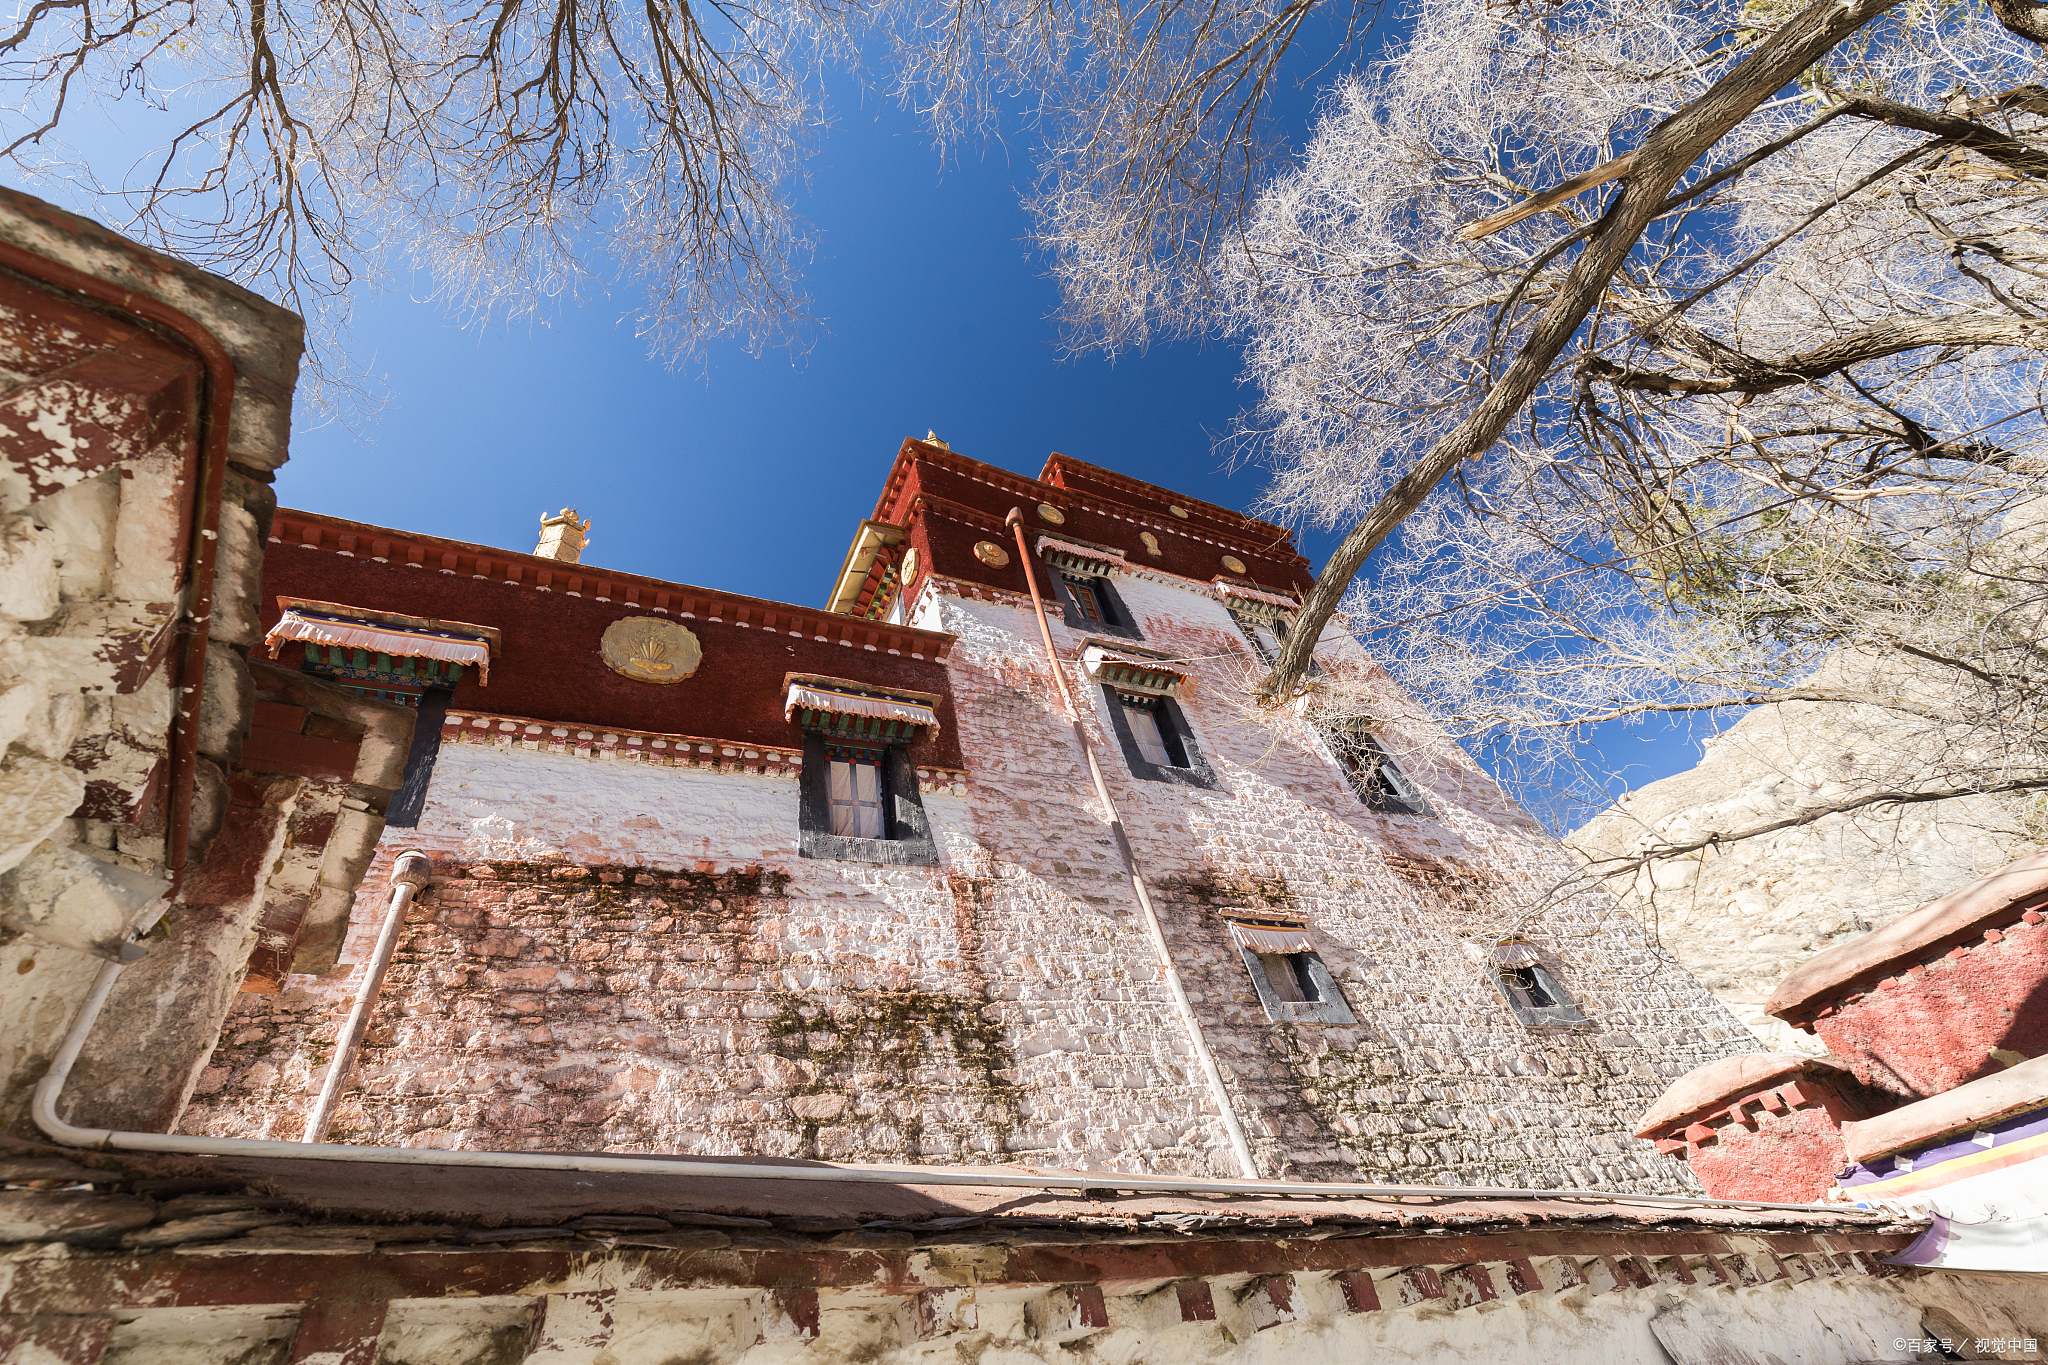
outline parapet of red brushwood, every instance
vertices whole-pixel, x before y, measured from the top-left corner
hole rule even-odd
[[[1656,1141],[1659,1152],[1687,1159],[1708,1196],[1798,1203],[1818,1201],[1849,1162],[1842,1138],[1842,1125],[1874,1113],[1872,1098],[1844,1065],[1832,1059],[1775,1051],[1724,1058],[1697,1068],[1676,1081],[1641,1118],[1636,1135]]]
[[[1926,1099],[2048,1051],[2048,879],[2048,853],[2038,853],[1974,881],[1878,931],[1811,958],[1782,982],[1765,1007],[1770,1014],[1820,1036],[1865,1084],[1906,1099]]]

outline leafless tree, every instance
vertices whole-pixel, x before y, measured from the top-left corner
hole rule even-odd
[[[1816,6],[1787,15],[1752,6],[1583,3],[1506,11],[1446,0],[1424,7],[1408,45],[1385,67],[1341,83],[1300,163],[1268,185],[1206,282],[1226,324],[1242,329],[1265,402],[1245,435],[1275,471],[1269,509],[1298,521],[1351,525],[1262,691],[1271,700],[1332,684],[1302,676],[1308,648],[1350,590],[1345,618],[1435,716],[1539,785],[1558,783],[1584,724],[1799,699],[1882,706],[1913,723],[1890,760],[1785,817],[2048,787],[2040,710],[2043,572],[2033,499],[2043,465],[2042,389],[2048,340],[2048,109],[2038,39],[2017,16],[1961,4]],[[1722,841],[1764,829],[1700,831]],[[1377,548],[1369,583],[1351,581]]]
[[[1985,302],[1887,312],[1918,285],[1890,278],[1901,252],[1927,265],[1926,243],[1908,226],[1865,236],[1863,208],[1941,199],[1934,223],[1906,219],[1939,238],[1948,211],[2003,232],[1984,247],[2037,252],[2023,226],[2043,177],[2038,45],[1962,5],[1907,9],[1874,0],[1862,6],[1813,5],[1770,29],[1742,29],[1756,9],[1559,7],[1532,24],[1457,5],[1430,10],[1405,57],[1382,82],[1354,82],[1306,163],[1269,192],[1250,242],[1233,260],[1241,319],[1262,340],[1284,508],[1304,494],[1325,518],[1344,518],[1369,499],[1305,605],[1304,624],[1320,629],[1367,558],[1453,470],[1528,431],[1554,461],[1564,449],[1605,496],[1677,506],[1661,489],[1670,472],[1631,462],[1662,439],[1647,398],[1778,397],[1781,409],[1829,388],[1854,390],[1857,368],[1932,354],[1980,370],[2041,345],[2035,322],[1998,273],[2034,280],[2025,257],[2001,267],[1974,244],[1942,238],[1936,255]],[[1304,369],[1270,366],[1285,342],[1261,324],[1325,280],[1332,295],[1397,296],[1436,313],[1399,319],[1418,344],[1389,367],[1388,345],[1363,364],[1323,347]],[[1402,205],[1383,207],[1361,186],[1318,193],[1314,177],[1347,174],[1336,144],[1348,138],[1375,176],[1399,176]],[[1828,487],[1846,446],[1818,427],[1796,449],[1809,490]],[[1793,308],[1800,260],[1818,271],[1832,243],[1837,292]],[[1732,340],[1699,325],[1703,300],[1730,306],[1748,332]],[[1361,255],[1324,254],[1320,229],[1377,233]],[[1602,212],[1572,213],[1574,196],[1613,178],[1623,186]],[[1265,689],[1281,696],[1302,677],[1304,649],[1284,655]],[[1578,416],[1568,447],[1539,431],[1558,403]],[[1559,188],[1488,222],[1482,211],[1548,180]],[[1775,328],[1753,322],[1758,298],[1788,301]],[[1639,362],[1646,348],[1689,367],[1683,375]],[[1904,436],[1937,451],[1940,422]],[[1720,163],[1678,182],[1718,146]]]
[[[1251,179],[1266,142],[1255,128],[1275,73],[1317,0],[1124,0],[1084,7],[1057,0],[777,0],[703,5],[655,0],[20,0],[13,29],[0,32],[0,76],[13,111],[0,147],[24,175],[89,180],[66,135],[125,99],[129,129],[161,134],[158,146],[98,194],[96,209],[125,229],[309,312],[345,308],[352,284],[388,265],[425,267],[449,295],[481,308],[514,307],[619,275],[636,276],[649,292],[642,323],[659,353],[684,358],[710,335],[735,334],[758,346],[785,335],[805,310],[798,273],[811,243],[787,196],[826,117],[821,75],[848,71],[918,107],[940,142],[987,130],[1006,103],[1022,111],[1063,173],[1123,184],[1131,230],[1148,239],[1179,233]]]
[[[4,150],[24,170],[62,173],[61,133],[124,95],[146,106],[130,117],[165,140],[99,201],[127,229],[308,311],[342,302],[355,279],[392,258],[431,268],[452,291],[482,305],[573,288],[594,250],[643,273],[652,290],[647,324],[673,344],[722,330],[767,335],[793,304],[788,261],[803,239],[777,193],[816,114],[803,90],[799,53],[836,19],[830,6],[761,10],[583,0],[468,5],[459,0],[249,0],[28,0],[0,47],[20,111]]]

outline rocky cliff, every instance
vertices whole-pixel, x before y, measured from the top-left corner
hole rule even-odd
[[[1874,806],[1757,837],[1661,858],[1609,878],[1611,889],[1671,952],[1773,1049],[1820,1052],[1819,1041],[1762,1014],[1762,1004],[1793,965],[1819,950],[1882,926],[1917,906],[2044,844],[2039,804],[1990,796],[1921,804]],[[1655,844],[1681,843],[1790,818],[1833,794],[1864,786],[1879,768],[1898,776],[1934,739],[1909,715],[1874,706],[1795,702],[1756,709],[1710,742],[1697,767],[1635,790],[1565,839],[1567,846],[1598,870],[1601,859],[1628,858]],[[1841,665],[1842,674],[1862,671],[1852,662]]]

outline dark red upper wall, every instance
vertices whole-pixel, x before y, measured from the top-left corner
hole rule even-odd
[[[783,718],[784,676],[792,671],[941,694],[939,736],[912,749],[912,761],[929,766],[962,766],[943,658],[954,637],[767,601],[280,508],[266,557],[262,607],[266,631],[280,616],[277,598],[290,596],[494,627],[502,632],[503,652],[493,658],[488,687],[467,673],[454,699],[455,707],[558,723],[650,731],[787,747],[799,743],[798,730]],[[611,670],[601,659],[600,638],[611,623],[635,615],[678,620],[699,638],[704,658],[694,675],[674,685],[638,683]],[[282,647],[281,660],[295,667],[303,653],[297,645]]]
[[[1040,534],[1064,536],[1122,551],[1132,563],[1203,582],[1239,576],[1271,589],[1301,593],[1313,583],[1313,573],[1284,529],[1059,455],[1051,457],[1041,480],[1027,479],[922,440],[905,441],[873,516],[905,527],[921,558],[920,570],[1022,593],[1026,586],[1004,518],[1013,506],[1025,512],[1028,545]],[[1013,562],[993,569],[974,555],[974,546],[985,539],[1003,546]],[[892,556],[879,560],[861,600],[867,606],[884,565],[898,560]],[[1058,508],[1064,519],[1056,525],[1039,516],[1040,503]],[[1227,553],[1244,562],[1247,572],[1238,576],[1221,563]],[[1148,530],[1159,541],[1161,554],[1149,554],[1139,537]],[[1189,515],[1177,518],[1170,509],[1176,505]]]

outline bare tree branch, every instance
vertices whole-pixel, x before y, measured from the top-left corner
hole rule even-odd
[[[1865,23],[1894,6],[1899,0],[1823,0],[1807,7],[1757,47],[1708,92],[1654,129],[1637,149],[1625,187],[1518,354],[1473,413],[1414,466],[1344,538],[1302,604],[1300,623],[1271,674],[1260,685],[1261,695],[1274,703],[1291,695],[1310,662],[1307,643],[1318,636],[1366,559],[1454,467],[1488,448],[1527,401],[1577,330],[1675,183],[1708,150],[1768,98]]]
[[[1627,369],[1599,356],[1588,357],[1583,368],[1588,375],[1619,388],[1674,394],[1765,393],[1830,376],[1851,366],[1928,347],[1991,347],[2048,348],[2048,320],[1977,315],[1891,320],[1779,360],[1764,360],[1733,353],[1722,347],[1716,367],[1734,371],[1706,378]]]
[[[2048,775],[1980,785],[1967,785],[1929,789],[1898,789],[1863,793],[1850,800],[1825,803],[1806,808],[1791,816],[1730,831],[1718,831],[1694,840],[1659,844],[1627,857],[1589,858],[1589,866],[1598,876],[1609,878],[1636,871],[1655,861],[1802,827],[1834,815],[1846,814],[1876,806],[1925,804],[1981,796],[2048,789]]]

